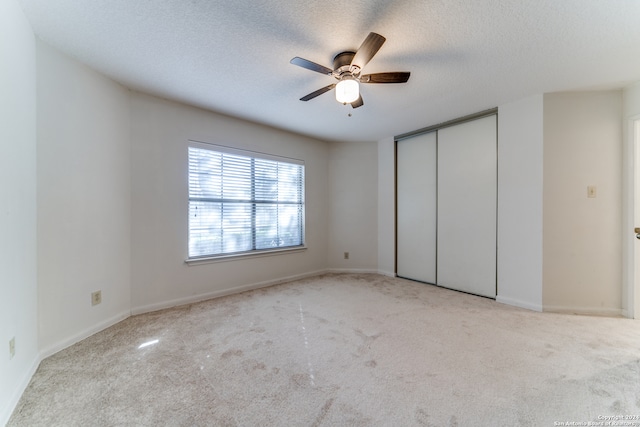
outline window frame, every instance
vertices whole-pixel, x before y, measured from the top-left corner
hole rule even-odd
[[[187,255],[184,260],[188,264],[195,264],[226,261],[228,260],[276,255],[286,253],[305,251],[307,249],[306,242],[306,166],[303,160],[254,151],[235,148],[218,144],[189,140],[187,146],[187,222],[186,227],[187,245],[186,243]],[[191,172],[189,165],[189,150],[192,147],[230,155],[241,156],[253,159],[265,160],[298,165],[302,167],[302,185],[301,240],[301,244],[289,246],[259,249],[253,249],[242,251],[225,253],[190,256],[190,204],[192,200],[190,189],[189,177]],[[255,225],[251,228],[252,234],[256,233]],[[255,224],[255,216],[251,222]],[[255,214],[255,209],[253,209],[252,217]],[[248,203],[256,203],[254,201]]]

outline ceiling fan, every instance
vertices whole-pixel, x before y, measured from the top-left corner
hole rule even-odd
[[[332,69],[299,57],[292,58],[290,63],[312,71],[334,77],[338,82],[325,86],[299,99],[303,101],[308,101],[335,88],[337,101],[344,104],[349,104],[355,109],[365,104],[359,92],[359,83],[406,83],[410,76],[410,72],[388,72],[362,75],[361,71],[379,50],[386,40],[383,36],[371,31],[356,52],[346,51],[339,53],[334,57]]]

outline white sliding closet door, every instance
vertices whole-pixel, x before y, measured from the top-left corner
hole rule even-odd
[[[449,288],[484,296],[496,298],[496,241],[497,187],[497,117],[494,115],[438,130],[438,166],[437,259],[438,285]]]
[[[397,262],[396,269],[398,276],[434,284],[436,283],[436,202],[437,188],[436,184],[437,174],[437,144],[436,133],[432,132],[402,140],[397,142]]]

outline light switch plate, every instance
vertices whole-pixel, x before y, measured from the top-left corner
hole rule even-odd
[[[15,337],[13,337],[9,342],[9,347],[10,359],[12,359],[15,355]]]

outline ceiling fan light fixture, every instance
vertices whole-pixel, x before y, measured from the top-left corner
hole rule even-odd
[[[363,107],[364,102],[359,92],[359,83],[372,84],[407,83],[411,72],[386,72],[361,75],[362,70],[378,51],[387,39],[376,33],[370,32],[356,52],[350,51],[343,51],[334,56],[333,65],[333,70],[329,68],[300,57],[294,57],[289,63],[303,68],[335,78],[337,83],[329,84],[299,99],[306,102],[334,89],[337,101],[345,105],[349,103],[353,109]]]
[[[356,79],[349,78],[344,78],[338,82],[335,88],[336,100],[341,103],[345,104],[355,102],[359,97],[359,85]]]

